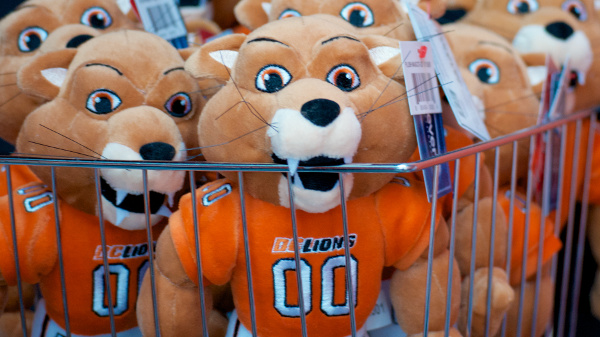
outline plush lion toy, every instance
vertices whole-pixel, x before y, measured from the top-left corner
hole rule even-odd
[[[515,48],[500,36],[486,29],[463,24],[447,25],[447,35],[462,74],[475,100],[480,104],[485,117],[485,122],[493,138],[502,136],[536,124],[539,107],[539,102],[530,82],[526,65]],[[525,217],[525,197],[519,193],[515,196],[515,205],[511,213],[510,202],[510,188],[513,157],[513,147],[510,145],[499,148],[499,181],[500,189],[498,195],[501,210],[508,214],[513,214],[512,237],[508,238],[512,243],[510,266],[510,284],[514,289],[514,300],[509,310],[507,325],[507,331],[510,336],[516,335],[521,278],[523,260]],[[528,334],[532,331],[534,292],[536,280],[536,267],[539,245],[541,214],[539,206],[532,204],[530,208],[530,235],[527,243],[526,262],[525,306],[522,332]],[[546,269],[541,277],[541,286],[544,293],[537,306],[538,316],[536,331],[542,332],[550,322],[554,285]],[[554,219],[547,219],[545,226],[545,237],[542,261],[546,267],[551,258],[561,247],[561,243],[554,235]],[[529,140],[517,142],[517,164],[515,173],[520,185],[525,182],[529,158]],[[495,153],[491,151],[485,155],[487,166],[493,171],[494,167]],[[478,253],[480,244],[483,252],[489,250],[489,240],[485,237],[481,241],[478,235]],[[474,318],[485,318],[485,308],[475,306]],[[492,336],[498,328],[501,321],[491,319],[489,331]],[[487,284],[475,284],[475,293],[487,291]],[[483,336],[486,332],[475,329],[484,325],[473,325],[473,336]],[[464,316],[460,320],[461,327],[465,325]],[[495,234],[506,236],[506,232],[499,231]],[[501,246],[495,248],[498,254],[501,250]],[[502,295],[493,299],[502,301]]]
[[[204,104],[197,81],[184,71],[184,59],[190,51],[178,51],[159,37],[140,31],[121,31],[93,38],[76,49],[67,49],[41,54],[23,71],[31,77],[23,82],[24,88],[50,101],[30,114],[21,129],[17,142],[17,150],[22,153],[46,156],[70,156],[114,160],[151,160],[180,161],[186,159],[186,147],[197,147],[196,127],[201,109]],[[99,169],[101,200],[97,200],[94,171],[80,168],[55,168],[57,201],[46,187],[52,184],[50,167],[34,167],[38,180],[14,188],[13,192],[22,279],[29,284],[39,283],[44,301],[38,305],[33,330],[35,336],[65,335],[66,323],[63,308],[58,250],[62,248],[69,315],[70,333],[77,335],[111,334],[110,308],[105,299],[104,277],[106,273],[117,277],[111,285],[112,311],[118,336],[137,333],[135,307],[139,282],[148,265],[149,244],[144,211],[143,180],[141,170]],[[168,204],[182,187],[184,172],[150,171],[147,176],[149,195],[149,222],[154,226],[170,214]],[[0,199],[0,273],[9,285],[15,285],[16,273],[7,196]],[[98,212],[102,209],[109,271],[105,270],[102,250]],[[56,245],[54,201],[57,205],[62,247]],[[162,225],[156,225],[152,232],[153,240],[157,239]]]
[[[258,336],[298,335],[302,329],[295,273],[293,236],[287,178],[291,179],[297,217],[304,306],[308,335],[346,336],[350,334],[348,295],[345,285],[345,246],[351,249],[351,269],[357,328],[359,335],[377,300],[383,266],[396,266],[405,291],[395,294],[399,301],[396,311],[403,320],[402,326],[409,335],[422,332],[425,294],[426,260],[431,215],[423,187],[417,180],[395,185],[390,174],[342,174],[328,174],[297,172],[297,166],[327,166],[348,163],[388,163],[405,161],[415,149],[414,125],[405,101],[392,102],[406,90],[380,71],[379,67],[398,55],[397,42],[378,36],[355,36],[348,25],[339,19],[319,15],[272,22],[247,35],[230,35],[205,45],[187,61],[186,68],[197,77],[216,77],[228,81],[226,86],[209,101],[199,124],[200,141],[207,161],[258,162],[288,164],[289,173],[244,173],[245,207],[248,223],[250,262],[255,308],[249,307],[246,261],[242,232],[240,193],[236,174],[222,172],[229,179],[208,184],[196,191],[198,203],[192,206],[190,195],[184,197],[158,242],[156,267],[159,316],[164,335],[183,336],[199,335],[198,273],[192,209],[197,208],[204,285],[231,282],[240,329],[252,330],[251,311],[256,314]],[[447,279],[447,232],[442,220],[438,220],[434,254],[434,278]],[[145,277],[138,303],[138,319],[145,335],[154,335],[149,279]],[[445,306],[432,309],[430,331],[444,330]],[[344,241],[340,201],[341,196],[348,198],[349,242]],[[452,318],[454,322],[458,310],[459,280],[454,280]],[[432,294],[436,301],[445,302],[446,287],[433,286]]]
[[[328,14],[340,17],[354,26],[363,34],[385,35],[400,40],[414,40],[415,38],[408,16],[402,7],[400,1],[394,0],[363,0],[359,1],[345,0],[328,0],[324,1],[310,0],[241,0],[235,8],[236,17],[239,22],[250,29],[255,29],[271,21],[289,17],[302,16],[317,14]],[[435,17],[441,16],[445,10],[445,0],[433,0],[431,1],[420,1],[419,5]]]
[[[50,38],[57,29],[65,25],[76,24],[87,26],[99,31],[109,31],[127,28],[133,28],[133,24],[121,11],[114,0],[28,0],[22,4],[13,12],[0,21],[0,84],[3,88],[0,92],[0,121],[0,137],[14,145],[21,125],[27,114],[43,103],[40,99],[22,93],[17,86],[16,75],[19,69],[42,49],[45,41]],[[72,35],[72,40],[65,41],[65,48],[68,44],[75,46],[85,41],[85,36]],[[80,35],[89,35],[88,32]]]

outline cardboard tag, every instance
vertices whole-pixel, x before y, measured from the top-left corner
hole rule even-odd
[[[143,24],[146,31],[157,35],[172,43],[177,49],[188,48],[187,31],[182,16],[174,0],[131,0],[133,7]]]
[[[419,41],[426,41],[430,42],[434,58],[434,63],[437,74],[445,94],[458,122],[462,127],[482,140],[487,140],[491,139],[482,117],[475,104],[457,65],[452,52],[440,27],[436,22],[430,19],[429,15],[414,4],[408,2],[404,2],[408,9],[408,13],[416,36]]]
[[[389,279],[382,282],[381,289],[375,306],[365,324],[367,331],[375,330],[390,325],[394,324],[393,317],[393,312],[392,305],[389,292]]]
[[[558,202],[558,189],[559,173],[562,163],[560,163],[560,151],[562,129],[553,129],[549,134],[545,133],[536,135],[534,145],[534,149],[532,161],[534,196],[534,200],[543,206],[546,211],[545,217],[550,212],[556,210]],[[562,71],[557,68],[552,60],[548,57],[546,62],[548,69],[548,75],[543,85],[542,96],[538,120],[538,124],[542,124],[563,117],[566,113],[566,96],[569,89],[569,83],[571,79],[571,72],[568,58],[563,66]],[[550,167],[549,186],[548,196],[544,199],[545,164],[548,159]],[[546,144],[551,141],[551,153],[546,153]]]
[[[434,63],[433,56],[430,43],[426,42],[406,41],[401,41],[400,46],[402,58],[402,62],[405,84],[411,115],[441,113],[442,109]]]
[[[443,125],[441,102],[430,43],[424,42],[400,42],[400,46],[407,98],[411,114],[414,115],[415,127],[420,156],[422,160],[446,153],[446,149]],[[438,198],[452,192],[452,187],[449,166],[447,162],[440,166],[438,185]],[[434,181],[435,171],[433,167],[423,170],[425,184],[429,201],[433,201]]]

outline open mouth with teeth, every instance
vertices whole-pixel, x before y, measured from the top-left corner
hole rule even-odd
[[[301,161],[289,159],[282,159],[275,154],[272,154],[273,161],[277,164],[288,165],[290,168],[289,174],[292,174],[292,183],[295,185],[304,189],[326,192],[335,188],[339,180],[339,174],[335,173],[305,172],[298,172],[296,171],[299,166],[306,167],[322,167],[337,166],[350,163],[351,159],[332,158],[325,156],[320,156],[314,157],[306,161]],[[288,173],[284,171],[283,175],[287,177]]]
[[[117,226],[129,213],[140,214],[145,214],[145,203],[144,194],[131,194],[124,190],[113,189],[104,178],[101,178],[101,195],[116,208],[120,214],[117,218]],[[162,194],[154,191],[149,191],[149,210],[151,214],[169,216],[171,212],[164,203],[168,200],[172,205],[173,195]]]

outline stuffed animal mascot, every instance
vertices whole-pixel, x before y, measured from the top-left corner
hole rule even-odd
[[[67,335],[66,329],[74,336],[110,335],[113,331],[119,336],[140,336],[136,320],[135,304],[142,275],[148,266],[148,255],[162,227],[160,221],[170,214],[168,204],[182,187],[184,172],[150,171],[147,175],[149,213],[148,220],[153,229],[151,234],[147,234],[142,171],[135,169],[98,169],[101,197],[97,199],[94,170],[89,169],[61,167],[52,170],[47,167],[31,167],[39,179],[14,188],[12,192],[18,247],[13,246],[13,232],[7,196],[0,198],[0,272],[4,283],[15,286],[17,274],[14,256],[15,249],[19,256],[21,277],[24,282],[39,285],[44,300],[37,305],[33,336],[48,336]],[[21,84],[24,88],[49,101],[27,116],[17,140],[17,151],[42,156],[95,158],[99,160],[147,160],[180,161],[186,158],[186,148],[197,146],[196,126],[204,103],[196,80],[184,71],[184,59],[190,52],[177,50],[156,35],[138,31],[120,31],[93,38],[76,49],[67,49],[41,54],[22,71],[31,76]],[[52,173],[55,173],[57,200],[47,187],[52,186]],[[107,272],[111,280],[110,294],[104,284]],[[67,304],[63,304],[62,287],[66,290]],[[55,219],[59,220],[59,232],[55,229]],[[102,239],[106,241],[106,253],[102,248]],[[68,329],[64,311],[68,308]],[[59,233],[62,247],[56,246]],[[105,223],[99,223],[99,210]]]
[[[489,30],[464,24],[448,25],[448,38],[463,76],[476,102],[478,102],[485,117],[485,123],[493,139],[536,124],[539,107],[539,102],[530,81],[526,64],[517,51],[505,39]],[[506,237],[507,233],[496,232],[512,242],[509,265],[510,283],[514,289],[515,296],[508,314],[507,331],[510,336],[516,335],[522,270],[525,260],[525,306],[522,333],[529,334],[532,330],[532,315],[534,304],[534,292],[536,280],[536,265],[538,256],[541,216],[541,209],[535,203],[530,206],[530,230],[527,251],[524,256],[525,202],[524,194],[518,193],[514,197],[515,206],[510,209],[511,191],[510,187],[513,157],[513,148],[511,144],[499,148],[498,179],[499,188],[498,197],[501,208],[506,215],[512,214],[512,237]],[[553,301],[553,283],[548,273],[544,273],[541,277],[541,286],[545,295],[540,297],[536,310],[538,310],[537,333],[543,332],[550,320]],[[554,221],[545,221],[542,263],[546,265],[561,246],[559,239],[554,236]],[[529,149],[529,140],[517,142],[516,169],[515,173],[518,185],[526,183]],[[485,157],[487,166],[494,171],[495,151],[489,151]],[[483,251],[489,250],[489,240],[478,239],[478,246],[483,244]],[[492,320],[490,328],[491,335],[501,322]],[[487,284],[479,284],[485,287],[478,289],[475,283],[475,291],[487,291]],[[485,331],[472,330],[474,336],[484,335]],[[478,307],[484,311],[474,314],[485,315],[485,307]],[[463,235],[457,234],[458,246]],[[496,252],[501,248],[507,247],[495,247]],[[465,324],[461,318],[460,323]]]
[[[27,62],[40,51],[46,40],[61,26],[72,24],[78,24],[90,27],[100,31],[109,31],[133,27],[133,23],[123,14],[114,0],[27,0],[13,12],[0,21],[0,84],[3,88],[0,92],[0,137],[14,145],[21,125],[26,116],[43,102],[38,98],[23,94],[18,87],[16,77],[18,70]],[[85,41],[85,36],[72,35],[72,40],[65,41],[68,45],[75,46]],[[89,35],[88,32],[80,35]]]
[[[250,29],[255,29],[271,21],[284,18],[317,14],[328,14],[340,17],[360,30],[362,34],[384,35],[401,40],[414,40],[415,36],[407,14],[402,8],[400,1],[392,0],[363,0],[359,1],[345,0],[328,0],[324,1],[314,0],[242,0],[236,5],[235,10],[236,17],[239,22]],[[434,17],[440,17],[445,11],[445,0],[433,0],[431,1],[420,1],[420,5]]]
[[[407,333],[417,334],[423,331],[427,254],[432,215],[437,226],[433,260],[433,277],[446,280],[448,276],[447,228],[438,214],[432,214],[422,184],[417,181],[393,182],[394,174],[341,174],[297,172],[297,166],[329,166],[347,163],[389,163],[406,161],[416,147],[413,122],[405,100],[396,100],[406,89],[381,72],[378,67],[398,56],[397,42],[380,36],[356,36],[349,25],[334,17],[319,15],[271,22],[248,35],[229,35],[205,45],[186,62],[186,68],[197,77],[217,77],[228,81],[226,86],[208,102],[199,125],[200,140],[207,161],[276,163],[290,166],[286,173],[255,172],[243,174],[245,209],[250,257],[245,255],[239,184],[236,173],[222,172],[229,179],[209,183],[196,191],[197,203],[193,206],[190,195],[184,196],[157,244],[156,277],[160,321],[168,324],[161,333],[165,336],[201,335],[197,328],[201,315],[197,297],[198,279],[193,213],[197,209],[203,284],[220,284],[231,282],[239,322],[237,332],[256,329],[258,336],[299,335],[305,316],[308,335],[345,336],[351,334],[349,295],[344,274],[350,272],[357,334],[364,337],[364,324],[377,301],[383,266],[395,266],[406,280],[398,294],[396,310]],[[144,280],[138,303],[138,320],[145,335],[154,336],[152,307],[149,301],[150,284],[148,275]],[[432,287],[432,300],[443,305],[432,307],[429,327],[432,332],[444,330],[446,286]],[[288,176],[291,182],[300,245],[298,249],[303,302],[301,307],[296,280]],[[456,266],[452,308],[452,322],[458,317],[460,282]],[[348,241],[344,238],[341,198],[347,199]],[[247,271],[251,276],[255,307],[250,307]],[[346,268],[346,248],[351,262]],[[252,313],[257,325],[252,325]]]

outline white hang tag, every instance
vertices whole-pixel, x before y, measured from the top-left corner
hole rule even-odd
[[[137,11],[146,31],[153,33],[169,41],[187,37],[187,30],[180,12],[174,0],[133,0],[135,4]]]
[[[445,94],[459,124],[464,128],[482,140],[487,140],[491,139],[482,117],[476,106],[457,65],[452,52],[445,37],[440,27],[435,21],[431,20],[428,14],[415,5],[407,2],[408,12],[417,40],[430,42],[433,54],[435,68]]]
[[[402,63],[409,106],[411,114],[415,115],[441,113],[442,109],[438,83],[434,65],[434,61],[430,43],[426,42],[405,41],[401,41],[400,46],[402,57]]]

